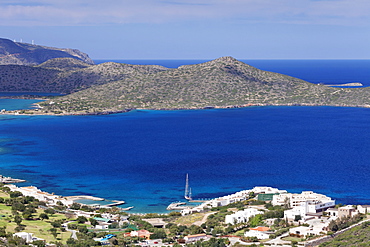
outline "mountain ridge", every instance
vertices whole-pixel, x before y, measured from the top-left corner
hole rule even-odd
[[[93,60],[89,58],[87,54],[75,49],[50,47],[38,45],[16,42],[14,42],[8,39],[0,38],[0,65],[16,64],[17,65],[35,65],[40,64],[50,59],[62,57],[66,57],[73,58],[83,61],[89,64],[94,64]]]

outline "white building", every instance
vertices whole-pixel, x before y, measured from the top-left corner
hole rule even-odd
[[[250,228],[248,232],[247,230],[244,234],[245,237],[257,237],[259,239],[268,239],[271,234],[273,234],[273,232],[271,232],[269,227],[258,227],[254,228]]]
[[[196,234],[194,235],[189,235],[184,237],[184,239],[187,243],[190,242],[195,242],[199,240],[206,240],[208,238],[206,234]]]
[[[265,187],[259,186],[261,187],[255,187],[250,191],[253,192],[256,194],[272,194],[279,193],[279,194],[283,193],[287,193],[287,191],[285,190],[280,190],[276,188],[269,187]]]
[[[294,220],[297,215],[301,216],[301,220],[305,220],[309,218],[311,218],[306,215],[309,214],[315,214],[324,210],[335,206],[335,201],[333,200],[327,202],[313,201],[307,201],[303,202],[298,206],[296,206],[289,210],[285,210],[284,213],[284,218],[290,220],[290,221]]]
[[[30,243],[34,241],[41,240],[41,241],[45,241],[44,239],[38,238],[33,236],[33,233],[21,232],[17,232],[19,233],[14,233],[13,236],[16,236],[22,238],[26,240],[26,243]]]
[[[248,222],[249,218],[250,218],[258,214],[263,214],[263,211],[260,211],[254,208],[247,208],[242,211],[238,211],[233,214],[229,215],[226,215],[225,219],[225,223],[227,224],[231,224],[244,223]]]
[[[273,195],[272,205],[283,205],[287,203],[287,201],[290,205],[290,207],[302,206],[301,205],[301,204],[307,202],[305,201],[310,201],[311,203],[315,203],[315,206],[310,207],[310,211],[314,207],[317,209],[322,209],[330,207],[329,205],[335,204],[335,200],[332,200],[331,198],[321,194],[315,193],[311,191],[304,191],[300,194],[292,193],[286,193],[275,195]],[[328,203],[329,204],[327,205],[323,205],[324,203]]]
[[[303,237],[315,235],[321,235],[323,231],[321,229],[312,227],[300,226],[298,227],[297,227],[289,229],[289,234],[293,234],[300,237]]]
[[[229,204],[241,201],[246,200],[246,197],[244,196],[240,196],[233,194],[234,195],[230,195],[214,199],[210,201],[211,208],[212,207],[216,207],[229,205]]]
[[[370,205],[358,205],[357,208],[358,212],[362,214],[365,214],[370,213]]]
[[[306,208],[303,206],[300,207],[295,207],[289,210],[285,210],[284,213],[284,219],[288,219],[289,221],[293,221],[297,215],[301,217],[301,219],[305,219],[306,213]]]

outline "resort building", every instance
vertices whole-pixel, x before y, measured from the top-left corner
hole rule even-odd
[[[301,206],[301,204],[306,202],[308,201],[311,203],[308,211],[311,212],[322,210],[321,211],[327,208],[332,207],[335,205],[335,200],[332,200],[331,198],[321,194],[315,193],[311,191],[304,191],[300,194],[292,193],[286,193],[275,195],[273,196],[272,203],[274,205],[284,205],[288,204],[289,207],[294,207]]]
[[[335,206],[335,201],[333,200],[325,202],[317,201],[312,201],[306,200],[308,201],[303,202],[298,206],[294,206],[292,209],[284,211],[284,218],[290,220],[288,221],[292,221],[296,219],[296,216],[300,216],[300,218],[304,221],[313,217],[316,217],[321,216],[323,211],[329,208],[331,208]]]
[[[242,211],[238,211],[233,214],[229,215],[226,215],[225,219],[225,223],[228,224],[232,224],[232,225],[240,223],[244,223],[248,222],[249,218],[250,218],[258,214],[263,214],[263,211],[258,210],[254,208],[247,208]]]
[[[281,190],[276,188],[268,187],[255,187],[251,190],[250,191],[255,193],[256,194],[278,194],[287,193],[287,191],[285,190]]]

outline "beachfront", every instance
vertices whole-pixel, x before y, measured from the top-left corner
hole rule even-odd
[[[283,246],[290,243],[290,238],[297,239],[308,246],[312,246],[315,241],[323,241],[325,235],[344,229],[334,223],[348,221],[348,226],[367,219],[370,205],[336,205],[334,200],[328,196],[310,191],[304,191],[300,193],[290,193],[285,190],[269,187],[256,187],[206,201],[197,206],[187,206],[185,201],[177,204],[185,207],[179,212],[173,211],[167,214],[144,214],[140,215],[128,214],[116,207],[90,207],[76,204],[76,200],[89,199],[98,202],[104,200],[103,198],[84,196],[64,197],[44,192],[32,186],[20,187],[11,184],[3,186],[13,193],[18,192],[27,197],[33,197],[44,203],[43,209],[53,208],[66,215],[70,218],[83,219],[91,224],[87,231],[103,234],[114,231],[114,239],[139,239],[144,246],[157,246],[159,242],[163,246],[171,245],[175,242],[182,245],[199,241],[210,241],[214,238],[230,243],[243,242],[252,240],[266,244]],[[111,240],[104,236],[93,239],[102,243],[109,244]],[[172,232],[185,223],[184,229],[191,229],[193,230]],[[142,227],[140,222],[146,222]],[[62,205],[64,210],[59,210]]]

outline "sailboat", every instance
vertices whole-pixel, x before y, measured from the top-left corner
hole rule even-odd
[[[191,195],[191,188],[189,188],[189,181],[188,174],[186,174],[186,178],[185,193],[184,198],[187,200],[192,200]]]

